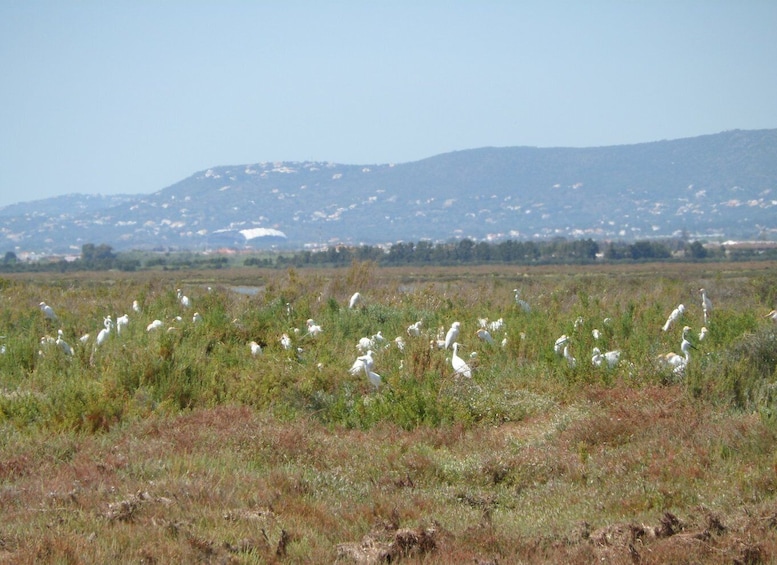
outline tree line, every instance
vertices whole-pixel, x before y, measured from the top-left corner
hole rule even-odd
[[[243,260],[243,265],[270,268],[317,266],[348,266],[354,261],[370,261],[387,266],[418,265],[433,265],[446,266],[468,264],[587,264],[597,262],[643,262],[675,260],[730,260],[777,259],[777,249],[739,250],[728,250],[722,245],[716,248],[706,247],[698,241],[674,240],[643,240],[632,242],[610,242],[600,243],[592,239],[570,240],[563,238],[544,241],[526,241],[476,242],[467,238],[456,241],[436,243],[426,241],[397,243],[388,247],[364,245],[356,246],[337,245],[314,251],[307,250],[294,252],[253,255]],[[137,258],[136,254],[115,253],[110,245],[83,244],[80,256],[72,260],[61,259],[50,261],[20,261],[13,252],[8,251],[0,264],[0,272],[32,271],[37,272],[62,272],[104,270],[134,271],[141,269],[221,269],[230,265],[227,257],[186,252],[155,254],[143,260]]]

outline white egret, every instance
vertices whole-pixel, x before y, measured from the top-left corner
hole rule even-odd
[[[262,349],[260,345],[255,341],[251,341],[249,344],[252,356],[256,356],[260,354],[262,354]]]
[[[690,350],[693,346],[687,337],[692,328],[685,326],[683,330],[681,349],[682,355],[672,352],[660,355],[658,358],[660,364],[666,367],[671,368],[673,373],[678,376],[683,374],[690,359]]]
[[[708,333],[708,330],[706,326],[703,326],[700,331],[698,338],[699,342],[703,341],[706,337]]]
[[[592,330],[592,336],[594,339],[595,340],[599,340],[601,337],[601,331],[596,328]]]
[[[46,318],[53,321],[57,321],[58,318],[51,306],[48,305],[44,302],[40,302],[40,308]]]
[[[193,323],[198,323],[202,322],[203,319],[202,316],[199,312],[195,312],[193,315],[192,319]]]
[[[110,333],[113,326],[113,321],[111,317],[107,316],[104,320],[104,327],[98,334],[96,341],[96,345],[99,346],[103,344],[108,338]]]
[[[292,343],[290,338],[288,334],[287,333],[283,333],[280,339],[280,342],[284,350],[288,350],[292,347]]]
[[[520,298],[520,290],[516,288],[513,292],[514,292],[515,300],[516,304],[520,307],[523,312],[528,313],[531,311],[530,305],[524,300]]]
[[[563,355],[566,360],[569,367],[573,369],[576,365],[576,359],[569,350],[568,344],[565,344],[563,348]]]
[[[774,309],[769,312],[765,317],[772,320],[773,322],[777,323],[777,309]]]
[[[351,297],[349,301],[349,309],[355,308],[360,302],[361,302],[362,298],[361,294],[359,292],[355,292]]]
[[[594,347],[591,361],[594,366],[601,367],[605,362],[608,368],[612,369],[619,363],[621,352],[620,350],[613,350],[602,353],[598,347]]]
[[[75,355],[71,347],[63,338],[64,333],[62,329],[58,329],[58,336],[56,340],[56,344],[60,347],[65,354],[70,355]]]
[[[711,300],[707,296],[705,288],[701,288],[699,291],[701,294],[702,305],[705,327],[708,323],[709,317],[711,314],[713,308]]]
[[[488,331],[488,330],[480,328],[476,332],[477,337],[483,341],[484,341],[490,345],[494,345],[495,343],[494,339]]]
[[[453,353],[451,359],[451,363],[454,370],[454,375],[461,375],[468,378],[472,378],[472,371],[468,364],[458,355],[458,349],[459,345],[456,341],[452,345],[453,349]]]
[[[446,349],[452,345],[458,338],[460,331],[460,322],[456,321],[452,323],[451,327],[446,334],[444,344],[444,348]]]
[[[307,319],[306,323],[308,331],[308,335],[317,336],[322,332],[321,326],[315,323],[312,319]]]
[[[187,308],[191,306],[191,301],[188,296],[184,295],[181,289],[177,289],[177,297],[183,307]]]
[[[400,351],[404,351],[405,347],[405,342],[402,336],[397,336],[394,340],[394,342],[397,347]]]
[[[356,359],[349,370],[349,374],[356,376],[365,369],[370,370],[374,367],[374,359],[372,350],[368,350],[365,354],[358,357]]]
[[[554,343],[554,352],[558,355],[563,355],[564,347],[568,342],[570,338],[566,334],[562,334]]]
[[[141,309],[138,301],[133,299],[132,308],[135,313],[140,313]]]
[[[162,328],[164,324],[161,320],[157,319],[154,320],[154,321],[147,325],[146,331],[149,332],[158,329]]]
[[[372,339],[368,337],[361,337],[358,342],[356,346],[357,350],[363,353],[372,348],[374,344]]]
[[[489,323],[487,329],[492,333],[496,333],[503,330],[505,327],[505,321],[501,317],[497,320]]]
[[[418,337],[421,333],[421,328],[422,322],[420,320],[408,326],[407,331],[408,336]]]
[[[364,367],[364,371],[373,387],[374,387],[377,392],[381,384],[382,380],[381,376],[371,370],[365,365]]]
[[[668,331],[675,322],[683,315],[685,311],[685,307],[683,304],[679,304],[670,314],[662,328],[663,331]]]
[[[79,339],[80,343],[84,344],[85,343],[89,340],[90,336],[89,332],[85,334],[83,334]]]
[[[117,334],[120,335],[123,328],[127,327],[129,322],[129,318],[127,314],[122,315],[124,316],[117,317],[116,322],[116,326]]]

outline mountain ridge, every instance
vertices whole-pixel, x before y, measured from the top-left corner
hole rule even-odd
[[[695,137],[625,145],[581,148],[487,147],[454,151],[407,163],[356,165],[311,161],[265,162],[207,168],[153,193],[136,195],[70,195],[0,207],[0,234],[8,250],[47,253],[77,253],[84,243],[108,244],[117,250],[141,249],[286,248],[300,249],[333,244],[368,245],[424,240],[439,241],[466,237],[474,240],[580,238],[632,240],[689,233],[701,237],[752,238],[777,236],[777,129],[735,130]]]

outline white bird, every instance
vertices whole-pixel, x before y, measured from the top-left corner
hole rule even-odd
[[[289,350],[291,348],[292,344],[291,340],[288,334],[287,333],[283,333],[280,339],[280,342],[284,350]]]
[[[321,326],[315,323],[312,319],[307,319],[306,323],[309,335],[315,336],[319,335],[322,331]]]
[[[702,306],[704,318],[704,322],[705,326],[708,324],[708,320],[713,308],[711,300],[707,296],[706,289],[702,288],[700,290],[702,302]]]
[[[53,309],[48,305],[44,302],[40,302],[40,308],[46,318],[53,321],[57,321],[58,319]]]
[[[132,308],[135,313],[140,313],[141,309],[138,301],[133,299]]]
[[[117,317],[116,322],[116,324],[117,334],[120,335],[123,328],[127,327],[129,322],[129,318],[127,314],[124,315],[120,317]]]
[[[370,370],[374,367],[374,359],[372,350],[368,350],[364,355],[357,357],[349,370],[349,374],[356,376],[365,369]]]
[[[191,301],[188,296],[184,295],[181,289],[177,289],[177,295],[178,299],[183,307],[187,308],[191,306]]]
[[[381,384],[382,380],[381,376],[371,370],[365,365],[364,367],[364,371],[373,387],[374,387],[377,392]]]
[[[685,308],[683,304],[679,304],[670,314],[662,328],[663,331],[668,331],[675,322],[684,314]]]
[[[262,349],[260,345],[255,341],[251,341],[249,344],[252,356],[256,356],[260,354],[262,354]]]
[[[454,375],[461,375],[468,378],[472,378],[472,372],[470,367],[463,359],[458,356],[458,349],[459,345],[456,341],[452,345],[453,349],[453,353],[451,359],[451,363],[454,370]]]
[[[147,325],[146,331],[149,332],[158,329],[162,328],[164,324],[161,320],[157,319],[156,319]]]
[[[690,350],[693,346],[687,337],[687,336],[691,329],[689,326],[684,326],[681,347],[682,356],[674,352],[670,352],[665,354],[659,355],[659,363],[664,366],[672,369],[672,372],[676,375],[682,375],[684,372],[690,359]]]
[[[490,332],[495,333],[502,331],[505,327],[505,323],[502,317],[497,320],[489,323],[487,328]]]
[[[605,362],[610,369],[615,367],[619,362],[621,354],[621,350],[613,350],[602,353],[598,347],[594,347],[591,361],[594,366],[601,367]]]
[[[72,356],[74,353],[71,347],[63,338],[63,332],[60,328],[58,331],[58,336],[56,340],[56,344],[60,347],[65,354]]]
[[[79,338],[80,343],[85,343],[89,340],[90,336],[90,334],[88,333],[86,333]]]
[[[418,337],[421,333],[421,328],[422,322],[420,320],[410,325],[407,329],[407,333],[409,336]]]
[[[356,346],[357,350],[363,353],[370,349],[375,345],[372,339],[368,337],[361,337],[358,342]]]
[[[524,300],[520,298],[520,289],[514,289],[515,301],[517,305],[521,308],[523,312],[528,313],[531,311],[530,305]]]
[[[699,342],[703,341],[706,337],[708,333],[708,330],[706,326],[703,326],[700,331],[698,338]]]
[[[576,365],[576,359],[569,350],[568,344],[565,344],[563,350],[563,355],[567,362],[570,368],[574,368]]]
[[[199,312],[195,312],[193,315],[192,319],[193,323],[198,323],[202,321],[203,319],[200,313]]]
[[[770,319],[774,322],[777,323],[777,309],[773,309],[764,317]]]
[[[596,328],[592,330],[592,336],[594,339],[595,340],[599,340],[601,337],[601,331]]]
[[[349,309],[351,309],[355,307],[360,303],[362,298],[360,293],[359,292],[355,292],[351,297],[349,301]]]
[[[480,328],[476,332],[477,337],[484,341],[490,345],[494,345],[495,341],[489,332],[485,329]]]
[[[564,347],[569,341],[569,337],[565,334],[564,334],[555,341],[554,346],[554,352],[558,355],[563,355]]]
[[[109,316],[104,319],[104,327],[98,334],[96,341],[96,345],[99,346],[103,344],[108,338],[110,333],[113,326],[113,322],[110,316]]]
[[[397,347],[400,351],[404,351],[405,346],[405,342],[402,336],[397,336],[394,340],[394,342]]]
[[[458,338],[460,331],[460,322],[456,321],[452,323],[451,327],[446,334],[444,344],[444,349],[446,349],[452,345]]]

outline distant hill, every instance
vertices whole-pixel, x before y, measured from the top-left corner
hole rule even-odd
[[[108,244],[116,250],[141,249],[288,248],[295,249],[326,244],[376,244],[425,240],[440,241],[465,237],[475,240],[574,238],[631,240],[687,234],[699,238],[777,238],[777,130],[733,131],[685,139],[596,148],[483,148],[452,152],[409,163],[354,165],[314,162],[257,163],[209,168],[153,194],[109,196],[70,195],[0,208],[0,231],[6,250],[46,253],[79,252],[83,243]]]

